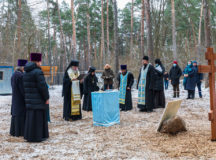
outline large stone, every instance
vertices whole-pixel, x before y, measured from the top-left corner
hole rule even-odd
[[[162,126],[160,130],[161,133],[176,134],[180,132],[187,131],[186,126],[186,125],[185,121],[181,118],[177,116],[174,117],[169,119],[163,122]]]

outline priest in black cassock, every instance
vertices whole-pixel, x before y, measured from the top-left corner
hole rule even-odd
[[[11,78],[12,94],[12,98],[11,115],[12,115],[11,122],[10,131],[10,135],[18,137],[20,136],[24,136],[25,120],[26,113],[25,102],[24,93],[23,82],[23,78],[24,66],[26,65],[27,61],[28,60],[20,59],[18,61],[18,66]]]
[[[25,139],[29,142],[40,142],[45,140],[49,137],[48,126],[47,115],[47,111],[49,107],[49,93],[47,83],[46,83],[44,75],[41,69],[42,54],[40,53],[31,53],[30,57],[31,61],[32,62],[28,62],[24,68],[25,72],[23,77],[23,81],[26,107],[26,119],[25,126],[24,139]]]
[[[153,66],[149,63],[149,58],[148,56],[144,56],[142,61],[143,65],[141,69],[140,70],[140,74],[139,74],[137,86],[138,90],[138,108],[139,108],[141,112],[152,112],[154,107],[154,92],[155,74],[155,70]]]
[[[63,82],[63,88],[62,95],[64,98],[63,114],[63,118],[67,121],[72,120],[78,120],[82,119],[81,106],[81,90],[80,92],[81,85],[79,77],[80,77],[80,73],[78,69],[79,63],[80,62],[76,60],[72,60],[66,70],[64,75]]]
[[[94,92],[99,90],[99,87],[97,85],[98,79],[95,74],[95,72],[96,68],[94,67],[90,67],[87,75],[84,80],[84,85],[83,83],[84,89],[84,97],[83,110],[88,111],[92,111],[92,105],[91,96],[91,92]]]
[[[132,73],[128,71],[127,70],[127,65],[121,65],[121,72],[118,76],[117,78],[118,82],[119,94],[119,99],[120,107],[121,111],[127,111],[132,109],[133,107],[132,100],[132,96],[131,92],[132,86],[134,82],[134,77]]]

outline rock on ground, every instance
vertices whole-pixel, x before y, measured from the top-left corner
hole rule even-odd
[[[163,122],[162,127],[160,131],[162,133],[176,134],[180,132],[187,131],[186,127],[186,123],[185,122],[181,117],[177,116],[174,117],[169,119]]]

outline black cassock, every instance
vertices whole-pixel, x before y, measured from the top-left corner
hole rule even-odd
[[[132,86],[134,82],[134,77],[132,73],[130,72],[128,72],[127,82],[127,86],[126,88],[130,87],[129,88],[131,89],[126,89],[125,104],[120,104],[120,109],[123,111],[127,111],[132,109],[133,107],[132,100],[132,96],[131,92]],[[117,81],[118,79],[118,89],[120,86],[120,80],[121,74],[122,73],[118,74]]]
[[[97,87],[98,77],[97,79],[96,75],[92,75],[91,73],[87,73],[89,74],[85,77],[83,87],[84,95],[83,110],[88,111],[92,111],[92,105],[91,96],[91,92],[98,91],[99,89],[98,85]]]
[[[151,65],[150,65],[147,73],[146,80],[145,97],[145,103],[146,103],[145,105],[139,104],[138,105],[138,109],[139,107],[140,111],[152,111],[154,108],[154,91],[155,75],[155,70],[153,66]],[[140,73],[138,78],[137,87],[138,89],[141,74],[141,70],[140,69]]]
[[[64,98],[63,115],[63,117],[67,122],[69,119],[76,120],[82,119],[81,106],[80,104],[80,115],[73,115],[72,117],[71,112],[71,92],[72,82],[67,72],[67,69],[64,75],[63,82],[63,88],[62,95]],[[82,96],[82,89],[81,91],[82,85],[80,82],[80,93]]]
[[[23,72],[20,70],[16,70],[11,79],[12,93],[12,98],[11,115],[12,115],[11,122],[10,131],[10,135],[15,136],[23,136],[24,134],[25,122],[25,118],[26,112],[24,95],[23,80]]]

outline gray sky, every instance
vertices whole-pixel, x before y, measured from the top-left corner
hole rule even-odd
[[[35,18],[36,18],[38,13],[42,10],[46,8],[46,0],[27,0],[27,2],[29,5],[32,11],[34,19]],[[117,2],[118,8],[123,9],[128,2],[131,2],[131,0],[117,0]],[[71,0],[65,0],[65,2],[69,4],[69,5],[71,4]],[[63,0],[59,0],[59,4],[61,4]]]
[[[117,0],[117,3],[118,7],[122,9],[123,7],[124,9],[124,7],[127,3],[131,1],[132,0]],[[72,0],[65,0],[69,5],[71,1]],[[59,2],[63,1],[63,0],[59,0]],[[31,0],[29,0],[29,1],[30,1]]]

